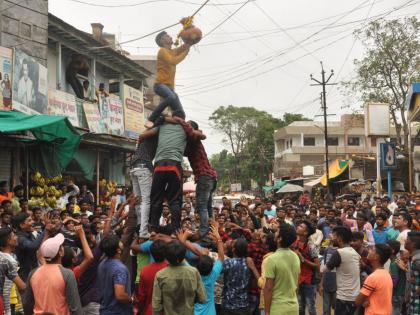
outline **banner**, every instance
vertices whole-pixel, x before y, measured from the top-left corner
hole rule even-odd
[[[125,133],[127,137],[133,138],[137,138],[140,133],[144,130],[144,102],[143,95],[142,91],[133,88],[127,85],[124,85],[123,93],[124,107],[124,117]]]
[[[13,51],[8,48],[0,47],[0,110],[10,110],[12,107],[12,63]]]
[[[76,100],[74,95],[58,90],[50,90],[48,94],[48,114],[58,116],[66,116],[72,124],[73,126],[80,127],[79,121],[76,104]]]
[[[118,135],[123,135],[124,133],[123,109],[123,105],[120,99],[116,96],[111,96],[107,97],[100,97],[99,104],[100,102],[100,110],[102,119],[104,120],[107,131],[111,134]]]
[[[99,133],[107,133],[104,121],[102,120],[97,103],[85,102],[83,104],[83,110],[84,108],[85,115],[90,132]]]
[[[19,111],[29,114],[46,114],[48,110],[47,106],[48,102],[47,95],[48,88],[47,81],[47,69],[30,56],[18,49],[14,49],[13,79],[13,87],[12,98],[13,108]]]

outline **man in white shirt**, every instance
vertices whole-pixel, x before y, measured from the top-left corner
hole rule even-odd
[[[26,106],[30,106],[32,105],[33,93],[33,83],[31,79],[29,77],[29,65],[26,59],[24,59],[22,63],[22,71],[23,75],[19,81],[18,84],[18,93],[17,98],[19,103]]]
[[[57,203],[57,207],[62,210],[65,209],[68,202],[68,198],[72,196],[77,196],[80,192],[79,186],[75,185],[71,180],[68,185],[69,186],[64,185],[60,186],[61,192],[62,190],[62,195],[59,199]],[[68,192],[68,187],[72,187],[73,188],[72,190]]]
[[[401,246],[399,250],[405,250],[405,243],[407,239],[408,233],[409,231],[410,233],[410,229],[412,222],[412,217],[406,212],[400,212],[395,218],[395,226],[400,232],[399,236],[397,237],[397,241],[399,241]]]

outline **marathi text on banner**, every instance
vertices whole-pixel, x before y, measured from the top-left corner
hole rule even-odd
[[[102,118],[105,123],[107,131],[111,134],[118,135],[123,135],[124,133],[123,109],[123,105],[120,99],[116,96],[112,96],[106,97],[100,97],[100,110]]]
[[[55,115],[66,116],[72,124],[74,126],[80,126],[79,121],[76,104],[76,100],[74,95],[62,91],[56,90],[50,90],[48,94],[48,115]]]
[[[0,110],[10,110],[12,107],[12,62],[13,52],[10,48],[0,47]]]
[[[39,63],[33,58],[16,48],[14,52],[12,101],[14,109],[29,114],[46,114],[48,111],[47,106],[48,102],[47,97],[47,69]]]
[[[124,113],[125,133],[128,137],[133,138],[137,138],[140,133],[144,130],[144,102],[143,95],[142,91],[133,88],[127,85],[124,85],[123,97],[124,103]]]
[[[101,117],[97,103],[84,102],[83,107],[88,125],[90,131],[96,133],[107,133],[106,129],[105,124]]]

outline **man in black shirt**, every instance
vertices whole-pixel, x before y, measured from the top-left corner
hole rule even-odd
[[[139,138],[137,147],[131,161],[131,168],[130,172],[133,185],[133,190],[136,196],[141,197],[141,204],[136,206],[137,223],[140,224],[140,229],[139,234],[140,238],[149,238],[148,225],[150,210],[150,197],[152,184],[153,168],[153,161],[156,151],[158,138],[154,129],[143,131]]]

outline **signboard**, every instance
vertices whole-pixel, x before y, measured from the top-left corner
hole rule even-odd
[[[128,137],[133,138],[137,138],[140,133],[144,130],[144,100],[142,91],[133,88],[127,85],[124,85],[123,93],[124,113],[124,117],[125,133]]]
[[[379,103],[369,103],[365,105],[365,132],[366,136],[390,136],[390,123],[389,104]]]
[[[90,131],[96,133],[107,133],[106,129],[105,124],[101,117],[97,103],[85,102],[84,101],[83,106],[83,107],[88,126]]]
[[[62,116],[66,116],[73,125],[78,127],[80,126],[79,121],[77,109],[75,96],[71,94],[58,90],[50,90],[48,94],[48,115]]]
[[[123,105],[120,99],[116,96],[110,96],[108,97],[100,97],[100,108],[101,116],[105,123],[106,129],[110,134],[119,135],[124,135],[124,126]]]
[[[48,104],[47,93],[48,89],[47,80],[47,69],[30,56],[18,49],[15,49],[14,53],[13,76],[12,103],[14,109],[29,114],[47,114],[48,110],[47,106]]]
[[[12,62],[13,52],[10,48],[0,47],[0,110],[10,110],[12,107]]]
[[[380,143],[381,163],[381,169],[384,170],[391,170],[396,168],[397,166],[396,151],[396,147],[394,143]]]
[[[234,183],[230,185],[232,186],[231,187],[230,191],[233,192],[241,192],[242,190],[241,183]]]

